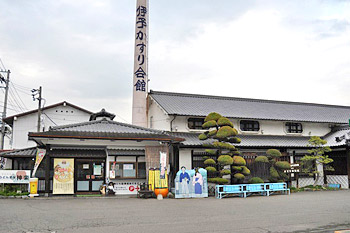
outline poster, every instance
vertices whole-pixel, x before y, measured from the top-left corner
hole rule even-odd
[[[1,157],[0,158],[0,169],[5,169],[6,165],[7,158]]]
[[[140,188],[139,183],[133,182],[128,182],[126,183],[115,183],[113,187],[113,191],[114,191],[116,195],[122,194],[120,195],[129,194],[133,194],[137,195],[138,191]]]
[[[99,176],[102,175],[102,165],[98,165],[94,164],[93,167],[93,175]]]
[[[31,171],[29,170],[0,170],[0,183],[6,183],[6,184],[10,183],[17,184],[29,184],[29,180]]]
[[[55,158],[54,161],[54,168],[53,189],[53,194],[74,194],[74,159],[61,159]]]
[[[175,183],[175,198],[197,198],[208,197],[207,171],[205,169],[201,168],[194,170],[188,170],[183,166],[180,171],[179,170],[176,174]]]

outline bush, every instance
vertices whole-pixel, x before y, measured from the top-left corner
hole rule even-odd
[[[239,180],[244,179],[245,176],[244,175],[240,173],[236,173],[235,175],[234,173],[234,178],[238,179]]]
[[[207,129],[211,128],[212,127],[216,127],[217,126],[216,121],[212,120],[212,121],[205,122],[202,126],[202,128]]]
[[[267,157],[265,156],[257,156],[254,161],[255,162],[268,163],[269,161]]]
[[[232,166],[232,169],[236,171],[241,172],[242,171],[242,167],[238,166]]]
[[[251,172],[250,171],[246,166],[242,166],[242,172],[241,173],[246,176],[250,175]]]
[[[237,135],[235,133],[235,132],[232,127],[228,126],[222,126],[218,131],[216,135],[216,138],[223,139],[229,137]]]
[[[212,159],[206,159],[204,162],[205,165],[214,165],[217,163]]]
[[[217,151],[216,150],[206,149],[205,148],[205,152],[212,155],[216,155]]]
[[[233,129],[233,124],[229,119],[225,117],[222,117],[218,119],[217,124],[220,126],[231,126]]]
[[[281,157],[282,155],[280,151],[276,149],[268,149],[270,150],[266,150],[268,151],[266,152],[269,157],[276,158]]]
[[[232,150],[236,149],[235,148],[234,146],[228,143],[220,142],[217,141],[213,142],[212,146],[218,148]]]
[[[222,184],[226,184],[230,182],[226,179],[217,177],[215,178],[209,178],[208,181],[213,183]]]
[[[279,169],[283,170],[290,169],[291,167],[289,163],[290,162],[284,161],[279,161],[275,163],[275,166]]]
[[[202,160],[206,160],[210,158],[209,156],[203,156],[202,158],[204,159]]]
[[[205,117],[204,122],[215,121],[215,122],[222,117],[221,115],[215,112],[211,112],[213,113],[210,113]]]
[[[207,135],[202,133],[203,134],[201,134],[198,136],[199,140],[204,140],[208,139],[208,136]]]
[[[279,177],[279,175],[277,171],[274,167],[271,167],[270,170],[270,176],[274,179],[278,179]]]
[[[237,166],[245,166],[246,164],[246,162],[244,158],[240,156],[233,156],[233,164]]]
[[[219,164],[224,165],[229,165],[233,164],[233,160],[231,156],[227,155],[223,155],[219,156],[217,160]]]
[[[229,142],[233,143],[237,143],[237,144],[241,143],[241,139],[237,137],[232,137],[234,138],[230,138],[229,141]]]
[[[231,173],[231,171],[227,169],[223,169],[225,170],[221,170],[220,173],[222,175],[230,175]]]
[[[252,177],[248,182],[251,184],[264,183],[264,181],[259,177]]]
[[[218,130],[212,130],[208,132],[207,136],[210,137],[216,135],[217,131]]]
[[[209,167],[204,168],[206,169],[208,173],[213,173],[217,171],[215,167],[207,166]]]

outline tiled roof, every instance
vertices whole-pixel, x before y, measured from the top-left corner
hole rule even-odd
[[[341,127],[339,128],[334,130],[325,136],[323,138],[327,141],[327,145],[333,147],[344,146],[346,145],[346,141],[345,138],[341,138],[346,135],[347,135],[347,139],[350,139],[350,128],[347,126],[343,127]],[[339,141],[335,140],[338,138],[342,139]]]
[[[21,149],[9,151],[0,153],[0,157],[4,157],[8,158],[13,157],[35,157],[36,155],[37,148],[36,147],[33,147],[29,148]]]
[[[33,138],[37,137],[66,138],[106,139],[128,139],[161,140],[169,140],[182,141],[182,139],[173,137],[169,135],[163,131],[140,127],[138,126],[122,123],[110,120],[104,118],[101,120],[91,121],[68,125],[51,127],[49,131],[43,132],[33,132],[29,133],[29,137]]]
[[[318,104],[268,100],[228,97],[201,95],[177,93],[151,91],[150,96],[170,115],[197,116],[205,116],[211,112],[217,112],[226,117],[242,119],[278,120],[289,121],[336,123],[347,123],[350,115],[350,106],[342,106]]]
[[[309,137],[295,136],[280,136],[258,135],[237,135],[243,141],[239,144],[236,144],[237,147],[277,147],[298,148],[303,148],[307,147]],[[202,141],[198,139],[198,133],[178,133],[173,132],[169,134],[186,139],[182,143],[181,141],[181,145],[186,146],[200,146],[211,141],[207,140]]]

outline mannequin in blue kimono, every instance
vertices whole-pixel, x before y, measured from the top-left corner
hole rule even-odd
[[[197,169],[196,172],[196,173],[194,177],[193,178],[193,182],[195,193],[196,194],[200,194],[198,195],[202,194],[203,178],[200,172],[199,173]]]

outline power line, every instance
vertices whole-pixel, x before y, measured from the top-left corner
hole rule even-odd
[[[5,67],[3,62],[1,58],[0,59],[0,63],[1,63],[4,70],[7,70],[6,67]]]
[[[10,83],[15,91],[15,92],[17,95],[22,105],[26,110],[27,108],[25,104],[22,99],[18,93],[16,88],[15,87],[12,83]]]

